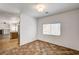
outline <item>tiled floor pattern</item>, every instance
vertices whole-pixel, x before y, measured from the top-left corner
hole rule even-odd
[[[19,48],[15,48],[10,50],[4,51],[0,54],[5,55],[79,55],[79,51],[74,50],[60,46],[46,42],[38,40],[34,41],[30,43],[24,45]]]

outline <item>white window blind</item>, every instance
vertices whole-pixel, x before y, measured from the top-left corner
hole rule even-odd
[[[43,24],[43,34],[52,35],[60,35],[61,33],[60,29],[61,29],[60,23],[55,23],[57,24]]]

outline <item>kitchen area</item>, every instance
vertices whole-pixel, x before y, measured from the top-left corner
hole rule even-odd
[[[19,42],[20,42],[19,38],[20,34],[19,36],[19,30],[20,24],[19,26],[20,23],[18,19],[20,19],[18,17],[9,18],[12,20],[0,20],[0,53],[6,50],[14,48],[19,47]]]

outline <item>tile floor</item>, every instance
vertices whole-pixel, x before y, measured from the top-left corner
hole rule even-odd
[[[4,51],[1,53],[0,54],[3,55],[79,55],[79,51],[78,51],[71,49],[60,46],[46,42],[38,40],[34,41],[30,43],[24,45],[18,48],[11,49],[11,50]]]

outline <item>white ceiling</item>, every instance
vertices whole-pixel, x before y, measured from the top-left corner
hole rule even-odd
[[[52,15],[63,12],[68,11],[79,8],[79,3],[45,3],[43,4],[47,7],[46,8],[44,12],[38,12],[35,8],[35,6],[39,3],[1,3],[0,6],[0,10],[1,10],[13,13],[17,14],[21,14],[23,12],[30,16],[37,18],[46,16],[51,15]],[[44,13],[47,12],[48,12],[48,14]]]

